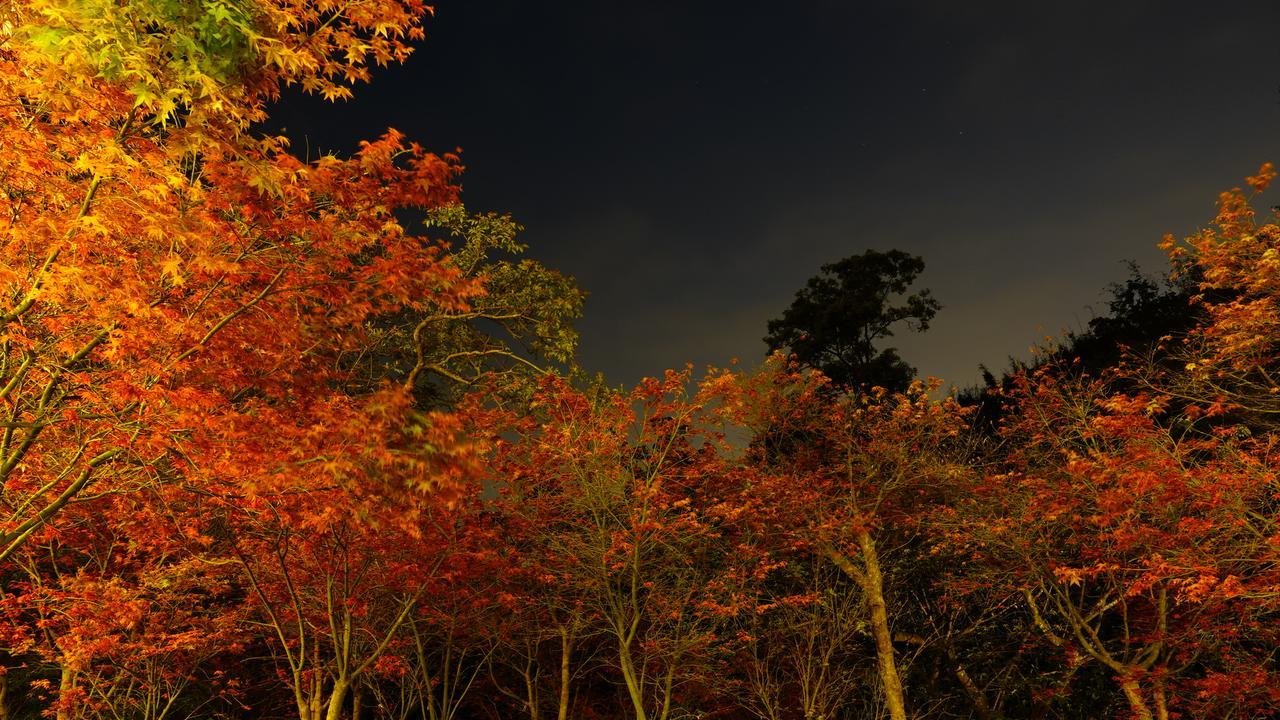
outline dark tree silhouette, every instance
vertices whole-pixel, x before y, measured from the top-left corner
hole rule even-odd
[[[879,348],[880,340],[893,336],[895,327],[903,325],[914,331],[924,331],[941,306],[926,289],[907,296],[906,292],[925,267],[922,258],[897,250],[882,252],[870,250],[824,266],[798,293],[781,318],[768,322],[768,334],[764,339],[772,350],[788,350],[801,362],[822,371],[836,383],[846,388],[880,386],[895,391],[904,389],[915,375],[915,369],[900,358],[894,348]]]
[[[1179,356],[1153,352],[1163,340],[1183,338],[1196,324],[1206,322],[1202,307],[1192,302],[1192,295],[1201,294],[1199,270],[1191,266],[1181,266],[1175,279],[1146,275],[1135,261],[1128,261],[1128,278],[1107,286],[1106,312],[1090,319],[1083,330],[1067,333],[1054,345],[1045,348],[1028,362],[1010,357],[1006,369],[997,377],[986,365],[978,365],[983,377],[982,384],[964,389],[957,394],[957,400],[964,406],[976,406],[975,425],[993,434],[1009,409],[1009,394],[1018,376],[1052,365],[1068,368],[1075,374],[1098,376],[1107,375],[1112,388],[1121,391],[1136,390],[1132,376],[1108,374],[1127,359],[1140,363],[1149,358],[1167,369],[1180,367]],[[1209,297],[1221,298],[1221,293]]]

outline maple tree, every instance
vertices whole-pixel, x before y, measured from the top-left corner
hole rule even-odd
[[[1204,304],[1209,314],[1208,322],[1196,332],[1208,342],[1206,363],[1232,365],[1264,372],[1272,363],[1276,349],[1277,297],[1280,293],[1277,278],[1276,224],[1272,223],[1258,224],[1248,196],[1238,187],[1220,194],[1218,203],[1219,211],[1212,225],[1179,244],[1172,236],[1166,236],[1161,245],[1169,254],[1176,267],[1189,262],[1200,270],[1202,295],[1195,299]],[[1277,175],[1272,163],[1265,163],[1255,176],[1248,177],[1246,182],[1255,194],[1263,192]],[[1213,296],[1206,293],[1213,290],[1228,291],[1225,295]]]
[[[249,138],[244,131],[283,82],[330,90],[340,72],[331,55],[345,51],[355,78],[369,58],[393,59],[408,50],[400,36],[417,34],[416,3],[358,3],[364,12],[335,13],[320,3],[200,6],[213,13],[236,8],[257,25],[238,27],[255,50],[246,54],[233,84],[217,43],[230,42],[184,15],[186,3],[32,3],[10,4],[2,74],[5,95],[18,101],[4,106],[5,295],[3,396],[9,407],[0,470],[11,498],[0,558],[7,557],[108,466],[121,479],[182,470],[188,446],[229,439],[263,421],[282,422],[287,410],[304,419],[309,413],[360,414],[360,399],[324,398],[324,406],[282,405],[280,399],[306,395],[337,379],[319,358],[355,350],[363,320],[407,306],[459,307],[475,290],[439,259],[439,251],[402,230],[392,215],[397,207],[437,207],[455,200],[454,166],[390,133],[346,162],[329,157],[305,166],[287,154],[280,138]]]
[[[1275,242],[1274,225],[1259,223],[1244,190],[1223,192],[1214,225],[1179,243],[1170,236],[1161,244],[1170,254],[1174,291],[1157,296],[1153,283],[1127,285],[1148,294],[1127,300],[1146,302],[1168,334],[1156,340],[1150,326],[1128,331],[1152,338],[1145,348],[1112,348],[1112,367],[1075,363],[1064,348],[1054,359],[1006,381],[998,449],[985,460],[995,468],[963,503],[948,510],[971,520],[957,527],[951,540],[990,562],[960,578],[965,590],[999,598],[1022,597],[1022,619],[1039,633],[1040,656],[1057,662],[1022,681],[1034,704],[1049,702],[1067,711],[1101,681],[1110,684],[1112,695],[1102,692],[1092,713],[1116,712],[1142,718],[1242,714],[1264,717],[1276,711],[1275,666],[1267,651],[1276,642],[1268,624],[1274,617],[1274,473],[1273,314],[1276,290],[1269,264]],[[1260,193],[1275,175],[1269,163],[1246,182]]]
[[[741,704],[763,720],[790,718],[836,717],[859,701],[866,672],[859,635],[866,622],[860,595],[844,586],[844,576],[824,559],[814,557],[805,562],[793,560],[779,573],[793,576],[772,595],[761,598],[757,612],[746,617],[742,629],[750,639],[750,646],[744,654]]]
[[[223,673],[226,661],[236,654],[244,634],[234,581],[221,566],[202,563],[175,543],[165,528],[176,504],[187,502],[186,494],[171,488],[156,488],[143,492],[113,493],[69,507],[60,518],[57,533],[44,533],[13,556],[21,574],[9,582],[5,602],[5,647],[18,664],[10,662],[6,679],[28,680],[32,689],[56,690],[53,705],[59,718],[82,717],[91,712],[100,716],[162,718],[234,702],[235,681]],[[21,702],[23,685],[15,682],[10,700]]]
[[[305,502],[291,494],[260,508],[256,502],[240,503],[235,512],[244,517],[236,533],[234,555],[245,571],[268,637],[266,641],[285,672],[284,681],[291,690],[300,720],[336,719],[342,717],[350,703],[360,704],[359,690],[371,681],[378,663],[403,631],[413,627],[419,600],[439,585],[442,568],[454,546],[456,527],[452,519],[428,516],[447,510],[423,502],[396,509],[383,493],[356,499],[348,488],[311,492]]]
[[[447,259],[465,280],[483,282],[484,294],[470,298],[465,309],[438,307],[432,311],[408,310],[378,320],[372,332],[373,349],[361,358],[362,372],[374,381],[401,380],[416,391],[421,406],[446,406],[460,401],[464,393],[486,394],[491,402],[520,402],[530,397],[539,376],[553,370],[573,375],[578,334],[571,323],[581,315],[584,295],[569,277],[521,255],[528,248],[516,239],[522,228],[508,216],[491,213],[473,214],[457,204],[428,211],[424,228],[443,233],[443,238],[451,243]]]
[[[534,533],[523,540],[520,552],[530,557],[550,587],[540,610],[560,640],[560,660],[570,662],[574,636],[588,633],[608,639],[608,676],[624,688],[628,713],[638,719],[674,717],[685,695],[696,692],[701,673],[713,664],[727,620],[748,609],[751,594],[744,590],[761,569],[762,557],[735,541],[732,499],[738,476],[703,396],[686,396],[687,374],[671,372],[662,379],[648,379],[628,395],[599,391],[594,397],[567,387],[561,380],[549,379],[534,400],[532,413],[514,418],[496,468],[513,512]],[[562,664],[558,716],[565,716],[570,670]]]
[[[5,512],[0,560],[59,536],[58,516],[77,504],[100,506],[103,496],[172,486],[228,500],[234,511],[223,514],[241,548],[254,542],[274,551],[254,558],[293,557],[281,547],[298,534],[313,548],[337,550],[345,535],[333,512],[377,488],[385,495],[440,486],[439,503],[469,470],[449,416],[415,411],[410,389],[401,384],[360,385],[346,359],[366,352],[372,320],[402,311],[457,312],[481,292],[480,283],[448,262],[442,244],[406,232],[395,215],[402,208],[429,210],[456,203],[456,158],[432,155],[391,131],[346,160],[328,156],[306,165],[289,154],[284,140],[249,131],[284,84],[339,97],[374,64],[403,59],[421,32],[422,3],[410,2],[323,2],[18,2],[4,5],[0,82],[8,101],[0,111],[4,255],[0,394],[7,407],[0,453]],[[367,664],[346,647],[337,653],[330,714],[335,717],[346,686]],[[59,707],[69,711],[73,690],[99,681],[88,658],[65,662]],[[259,600],[273,604],[271,577],[244,561]],[[186,528],[201,545],[226,547],[225,528]],[[80,579],[63,594],[92,586],[123,591],[120,578]],[[64,616],[94,623],[91,605],[73,603]],[[88,550],[57,544],[58,563]],[[369,515],[389,512],[381,501],[364,506]],[[298,710],[315,713],[314,697]]]
[[[1272,717],[1280,713],[1277,434],[1280,225],[1259,220],[1245,191],[1224,192],[1213,227],[1166,247],[1193,303],[1174,335],[1087,376],[1063,358],[1010,381],[997,431],[970,431],[968,414],[872,346],[899,320],[925,325],[938,308],[925,292],[888,307],[919,272],[919,259],[874,252],[825,268],[769,336],[801,356],[772,358],[760,372],[668,373],[626,392],[578,384],[573,326],[584,298],[571,279],[526,258],[512,219],[459,206],[458,157],[434,154],[391,130],[349,156],[298,160],[285,139],[260,133],[269,105],[289,86],[341,100],[377,66],[406,59],[430,9],[417,0],[138,0],[16,0],[0,5],[0,610],[0,716],[148,718],[296,715],[301,720],[388,717],[715,717],[1008,716]],[[1131,283],[1135,302],[1175,316],[1183,296]],[[1246,182],[1258,194],[1276,175],[1268,164]],[[875,292],[850,299],[859,277]],[[898,393],[869,386],[881,374]]]
[[[1135,717],[1160,718],[1207,699],[1197,691],[1210,676],[1220,683],[1236,669],[1218,664],[1249,652],[1234,642],[1245,627],[1257,627],[1258,640],[1267,633],[1259,625],[1256,583],[1267,586],[1274,580],[1266,569],[1272,552],[1259,532],[1270,532],[1248,508],[1266,505],[1275,481],[1267,467],[1270,449],[1227,433],[1181,435],[1157,422],[1165,403],[1159,398],[1108,393],[1100,381],[1074,381],[1043,373],[1027,387],[1020,411],[1004,432],[1017,449],[1003,472],[988,477],[964,511],[980,519],[964,527],[960,538],[1001,559],[1000,572],[989,575],[1013,593],[1020,592],[1045,640],[1062,651],[1071,673],[1083,663],[1098,663],[1110,672]],[[1247,672],[1258,672],[1266,664],[1256,657]]]
[[[505,619],[496,625],[495,639],[497,646],[489,662],[492,691],[513,701],[532,720],[544,717],[544,710],[553,708],[557,720],[568,718],[580,702],[575,703],[575,685],[586,671],[582,650],[583,640],[598,640],[599,621],[582,584],[573,582],[576,559],[567,552],[561,535],[573,532],[573,510],[560,501],[564,495],[537,493],[536,485],[517,481],[502,489],[493,507],[499,516],[502,538],[497,603]]]
[[[1202,408],[1209,415],[1229,414],[1258,430],[1274,431],[1278,411],[1276,373],[1277,347],[1274,337],[1280,310],[1280,286],[1276,282],[1279,225],[1258,220],[1249,195],[1237,187],[1221,194],[1213,224],[1181,242],[1167,235],[1161,245],[1169,254],[1175,274],[1196,286],[1191,306],[1207,318],[1182,336],[1168,338],[1165,354],[1178,363],[1173,371],[1149,373],[1143,378],[1149,386]],[[1246,180],[1254,195],[1262,192],[1277,174],[1270,162]]]
[[[887,527],[910,528],[922,509],[945,493],[952,476],[964,470],[947,446],[963,431],[962,415],[952,401],[931,401],[923,384],[915,383],[903,394],[890,394],[879,388],[863,393],[832,396],[825,377],[798,369],[781,356],[775,356],[771,367],[755,377],[725,385],[725,401],[756,438],[757,461],[772,469],[753,491],[761,493],[762,522],[772,523],[772,532],[828,562],[850,579],[864,598],[867,615],[864,619],[873,639],[883,697],[889,716],[898,720],[907,717],[905,695],[891,628],[890,592],[886,584],[883,535]],[[772,439],[781,437],[794,439],[781,443]]]

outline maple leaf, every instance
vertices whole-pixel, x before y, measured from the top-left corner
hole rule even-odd
[[[169,278],[174,286],[181,286],[185,284],[185,279],[181,271],[181,267],[183,263],[183,258],[176,254],[172,254],[161,260],[160,267],[162,275]]]

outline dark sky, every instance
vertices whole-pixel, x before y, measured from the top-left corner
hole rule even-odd
[[[920,282],[945,305],[928,334],[893,339],[907,361],[958,386],[977,382],[979,362],[997,369],[1042,337],[1082,326],[1105,298],[1104,286],[1125,276],[1126,258],[1163,272],[1163,258],[1154,246],[1164,231],[1184,235],[1212,218],[1216,195],[1280,154],[1280,2],[1011,2],[790,0],[783,2],[438,0],[426,41],[407,65],[382,71],[345,106],[292,97],[274,113],[299,148],[347,150],[392,126],[433,149],[464,148],[464,200],[472,210],[510,211],[524,225],[532,256],[575,276],[590,295],[581,328],[583,364],[622,384],[670,367],[759,361],[767,319],[778,316],[819,265],[871,248],[898,248],[923,256],[928,267]]]

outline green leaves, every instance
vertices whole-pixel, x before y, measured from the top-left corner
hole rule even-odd
[[[555,368],[573,373],[578,335],[572,323],[581,315],[584,295],[572,278],[519,255],[526,249],[516,236],[523,229],[508,216],[491,213],[473,214],[457,205],[430,210],[425,221],[426,229],[441,233],[450,246],[447,260],[459,273],[483,287],[483,293],[472,299],[466,312],[431,307],[382,318],[375,325],[385,352],[365,359],[410,384],[428,404],[450,404],[461,393],[487,382],[495,401],[524,401],[532,390],[531,380]]]
[[[82,75],[99,77],[111,82],[126,82],[138,108],[144,109],[156,122],[170,122],[181,108],[189,108],[200,99],[215,98],[225,93],[245,73],[255,58],[254,43],[259,34],[253,26],[254,4],[248,1],[208,0],[193,3],[176,0],[142,0],[123,4],[108,0],[43,0],[32,4],[39,19],[23,27],[30,43]]]

